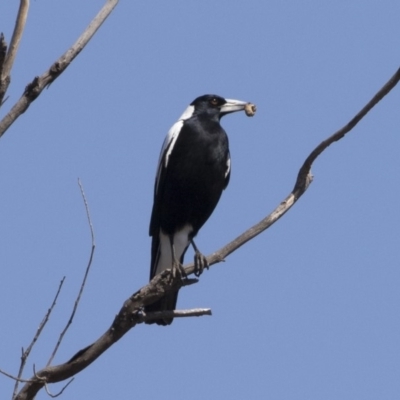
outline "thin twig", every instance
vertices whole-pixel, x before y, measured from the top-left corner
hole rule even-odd
[[[7,52],[1,72],[0,77],[0,107],[1,105],[5,94],[7,90],[8,86],[10,82],[10,75],[11,71],[19,46],[26,23],[29,7],[29,0],[20,0],[20,5],[11,41],[10,45]]]
[[[89,259],[81,286],[76,299],[74,305],[71,315],[65,327],[61,333],[54,349],[45,367],[49,367],[56,354],[65,334],[72,323],[82,295],[92,263],[96,245],[95,244],[95,240],[93,228],[88,205],[81,181],[78,178],[78,182],[85,208],[91,235],[91,250]]]
[[[118,0],[107,0],[104,6],[71,48],[66,51],[48,70],[39,77],[35,77],[31,83],[27,85],[22,96],[3,119],[0,122],[0,138],[20,115],[25,112],[33,101],[40,95],[44,88],[51,84],[69,65],[74,59],[83,49],[118,3]]]
[[[49,391],[48,386],[46,382],[44,384],[45,390],[48,395],[53,398],[55,398],[61,395],[64,391],[72,382],[75,378],[74,377],[70,379],[67,384],[63,387],[59,393],[55,394],[53,394]]]
[[[91,256],[93,256],[93,254],[95,246],[95,240],[93,226],[92,221],[90,215],[88,204],[84,191],[83,186],[80,179],[78,177],[78,185],[79,185],[86,212],[87,217],[91,235],[92,247],[92,251]]]
[[[139,322],[143,322],[153,320],[164,318],[172,318],[193,317],[197,317],[207,315],[212,315],[211,309],[207,308],[197,308],[195,309],[181,310],[163,311],[159,311],[142,314],[139,318]]]
[[[55,306],[62,287],[65,280],[65,275],[60,282],[58,289],[52,303],[45,316],[40,324],[34,337],[32,341],[26,350],[22,349],[21,362],[18,374],[18,378],[15,383],[12,399],[14,399],[17,393],[19,384],[26,362],[33,347],[36,342],[49,319],[51,313]]]
[[[30,383],[34,381],[31,380],[26,380],[19,377],[16,377],[6,372],[1,369],[0,368],[0,373],[18,382]]]

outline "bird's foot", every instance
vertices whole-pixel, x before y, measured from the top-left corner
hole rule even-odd
[[[184,280],[187,276],[186,272],[183,266],[179,261],[175,260],[174,261],[172,267],[172,275],[173,279],[177,278],[177,277],[181,279],[182,280]]]
[[[206,257],[201,253],[197,250],[195,251],[194,260],[194,272],[195,276],[199,277],[203,272],[205,268],[208,269],[209,269],[209,265]]]

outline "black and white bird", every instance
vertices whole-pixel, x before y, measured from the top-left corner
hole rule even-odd
[[[154,201],[151,218],[149,233],[152,238],[150,280],[156,275],[167,269],[172,269],[174,273],[184,273],[182,266],[185,252],[191,243],[195,252],[195,266],[199,275],[207,264],[205,258],[198,250],[193,241],[200,229],[212,213],[229,181],[231,164],[227,134],[220,124],[220,120],[224,115],[245,109],[247,103],[242,101],[226,99],[216,95],[204,95],[195,99],[171,128],[166,137],[160,154],[154,188]],[[158,301],[146,307],[146,312],[171,310],[175,309],[178,293],[174,292],[167,295]],[[172,318],[165,318],[149,322],[167,326],[172,323]]]

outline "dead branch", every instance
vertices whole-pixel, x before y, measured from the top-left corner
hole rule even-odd
[[[65,334],[72,323],[82,295],[92,263],[96,245],[95,244],[95,240],[93,226],[90,215],[88,204],[81,181],[78,178],[78,182],[84,204],[89,226],[91,235],[91,250],[88,263],[86,269],[81,285],[81,286],[76,299],[74,305],[71,315],[65,327],[61,333],[54,349],[47,363],[46,368],[50,365],[56,354]]]
[[[0,370],[0,374],[4,374],[3,375],[18,382],[25,382],[25,383],[29,382],[33,382],[33,381],[22,379],[23,378],[13,376],[13,375],[6,372],[1,369]]]
[[[332,143],[341,139],[357,125],[375,105],[376,105],[396,86],[400,79],[400,67],[388,81],[360,111],[344,126],[317,146],[309,155],[301,167],[298,174],[296,182],[292,191],[279,205],[273,212],[258,223],[250,228],[231,242],[208,257],[207,260],[210,266],[223,260],[227,256],[271,226],[289,210],[305,192],[312,181],[311,167],[313,163],[322,152],[328,148]],[[186,273],[190,274],[194,272],[194,265],[190,264],[186,269]]]
[[[60,282],[60,283],[57,291],[52,303],[45,316],[40,324],[34,337],[32,341],[26,350],[22,349],[21,361],[19,370],[17,378],[15,384],[12,399],[14,399],[16,395],[18,390],[19,382],[25,382],[21,378],[26,362],[34,345],[38,339],[41,333],[49,319],[51,313],[55,306],[62,287],[65,280],[64,276]]]
[[[52,367],[46,367],[38,373],[41,379],[31,378],[32,382],[26,383],[15,399],[20,400],[32,400],[45,383],[50,383],[58,382],[67,379],[83,370],[94,361],[105,351],[115,343],[138,323],[143,322],[143,309],[145,305],[151,304],[168,293],[178,290],[185,285],[181,279],[173,279],[168,269],[153,278],[151,282],[132,295],[124,304],[110,327],[97,341],[76,353],[70,360],[63,364]],[[220,262],[227,256],[247,242],[268,228],[288,211],[307,189],[312,180],[311,171],[311,165],[320,154],[332,143],[342,138],[347,133],[384,97],[393,89],[400,79],[400,68],[389,81],[385,84],[365,107],[346,125],[315,148],[300,169],[294,188],[287,198],[268,216],[222,248],[206,258],[210,265]],[[194,273],[194,264],[190,264],[184,269],[188,275]]]
[[[53,394],[49,391],[48,386],[45,382],[45,390],[48,395],[52,398],[54,398],[59,397],[70,384],[74,379],[75,378],[71,378],[68,382],[57,394]]]
[[[50,357],[46,367],[50,365],[56,354],[64,336],[72,322],[85,286],[93,259],[95,248],[95,240],[93,226],[90,215],[88,204],[81,181],[78,178],[78,182],[84,204],[90,230],[92,243],[90,256],[82,283],[76,299],[74,305],[71,315],[65,327],[61,333],[54,349]],[[16,381],[13,392],[12,399],[16,398],[19,382],[33,382],[31,381],[21,379],[22,374],[28,357],[34,345],[38,339],[49,318],[52,311],[53,310],[62,287],[65,280],[65,276],[61,281],[53,301],[45,316],[40,324],[32,341],[25,351],[22,348],[21,362],[17,378],[1,370],[0,372]],[[45,385],[46,392],[52,397],[58,397],[69,384],[70,382],[62,389],[62,391],[56,395],[50,394]],[[42,381],[42,378],[39,379],[35,372],[35,377]],[[42,382],[46,385],[46,381]]]
[[[118,3],[118,0],[107,0],[104,6],[71,48],[66,51],[47,71],[40,76],[34,78],[32,82],[27,85],[23,94],[21,97],[8,113],[0,122],[0,138],[21,114],[25,112],[33,101],[40,95],[44,88],[51,84],[69,65],[83,49]]]

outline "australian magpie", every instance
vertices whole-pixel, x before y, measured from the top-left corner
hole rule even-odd
[[[236,100],[225,99],[216,95],[204,95],[195,99],[171,128],[166,137],[160,154],[154,188],[154,200],[149,231],[152,238],[150,280],[157,274],[171,268],[174,274],[179,273],[184,275],[183,264],[184,254],[191,243],[195,252],[195,267],[199,275],[207,264],[206,259],[199,251],[192,240],[212,213],[229,181],[231,165],[227,134],[220,124],[221,117],[229,113],[244,110],[248,103]],[[176,305],[178,292],[169,294],[153,304],[146,307],[147,312],[155,311],[174,310]],[[171,317],[148,322],[167,326],[172,323]]]

